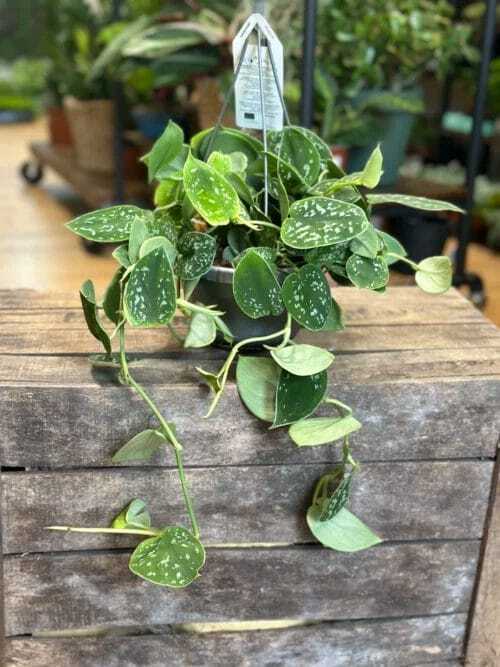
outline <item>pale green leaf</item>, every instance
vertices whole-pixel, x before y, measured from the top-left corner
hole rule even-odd
[[[283,300],[288,311],[297,322],[308,329],[314,331],[322,329],[326,323],[331,307],[331,295],[329,286],[323,273],[318,266],[311,264],[306,264],[298,270],[289,275],[283,283],[282,292]]]
[[[128,248],[126,244],[124,244],[119,246],[113,251],[112,255],[122,267],[127,268],[131,266],[130,259],[128,253]]]
[[[142,245],[148,237],[148,231],[146,221],[140,218],[136,218],[132,223],[130,233],[128,248],[128,253],[131,263],[134,264],[139,257],[139,252]]]
[[[148,461],[159,451],[165,446],[166,440],[164,436],[158,431],[152,429],[148,429],[136,435],[118,450],[112,458],[113,463],[122,463],[132,461]]]
[[[226,224],[237,217],[240,209],[240,200],[233,186],[215,169],[195,158],[190,154],[184,166],[184,185],[186,193],[191,203],[196,210],[209,224],[214,225]]]
[[[289,430],[289,434],[294,443],[299,447],[306,446],[317,446],[331,443],[346,436],[360,429],[362,424],[349,414],[341,417],[317,417],[308,419],[304,419],[292,425]]]
[[[375,188],[379,183],[382,173],[383,155],[378,144],[370,156],[363,170],[362,175],[361,185],[371,189]]]
[[[170,240],[169,240],[164,236],[156,236],[146,239],[141,245],[139,253],[139,259],[156,249],[162,247],[167,255],[171,265],[173,265],[177,256],[177,250]]]
[[[150,212],[141,209],[132,205],[119,205],[94,211],[80,216],[65,224],[71,231],[88,240],[96,242],[118,242],[128,240],[132,223],[138,218],[148,221],[151,216]]]
[[[465,212],[461,208],[449,202],[410,195],[381,193],[382,194],[367,194],[367,200],[371,205],[386,204],[397,204],[416,209],[430,211],[452,211],[460,213]]]
[[[277,385],[280,372],[279,368],[271,359],[263,357],[248,357],[240,356],[237,363],[236,372],[237,388],[242,401],[251,413],[261,420],[271,422],[275,419],[275,398]]]
[[[437,294],[445,292],[451,287],[452,279],[452,264],[450,259],[445,256],[428,257],[418,264],[418,269],[415,275],[416,283],[422,290],[431,294]]]
[[[292,345],[281,348],[271,349],[270,353],[275,362],[282,368],[295,375],[303,376],[312,375],[327,369],[331,365],[334,360],[334,356],[328,351],[322,348],[307,344]]]
[[[182,129],[175,123],[170,120],[162,135],[157,139],[147,157],[148,174],[149,182],[151,182],[161,174],[162,170],[169,166],[180,153],[183,147],[183,141],[184,137]]]
[[[216,325],[213,317],[201,312],[196,312],[191,319],[188,334],[184,342],[184,347],[189,348],[200,348],[212,344],[216,336]]]
[[[368,258],[375,258],[380,249],[381,244],[379,236],[373,225],[369,225],[362,233],[350,242],[350,250],[357,255]]]
[[[380,543],[382,540],[354,515],[344,507],[332,519],[325,521],[321,521],[321,508],[316,505],[310,507],[307,513],[307,523],[312,533],[323,546],[342,552],[354,552],[366,549]]]
[[[383,242],[385,249],[387,253],[392,253],[401,257],[406,257],[407,255],[405,248],[402,245],[397,239],[387,233],[380,230],[376,230]],[[399,260],[395,257],[385,255],[385,259],[388,266],[393,264]]]
[[[145,502],[140,499],[134,499],[116,516],[111,525],[112,528],[119,529],[132,529],[136,528],[143,529],[147,529],[151,527],[151,518],[146,506]]]

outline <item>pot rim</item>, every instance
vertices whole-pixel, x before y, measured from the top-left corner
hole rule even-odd
[[[235,270],[233,267],[212,266],[207,273],[202,276],[202,278],[210,281],[219,283],[232,284],[234,274]]]

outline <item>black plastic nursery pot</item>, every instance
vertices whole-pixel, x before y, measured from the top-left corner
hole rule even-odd
[[[287,317],[285,312],[279,316],[270,316],[257,319],[251,319],[242,312],[234,300],[232,282],[233,284],[234,269],[230,267],[214,267],[202,277],[194,293],[194,298],[207,305],[216,305],[218,309],[225,313],[223,319],[235,338],[235,343],[246,339],[265,336],[275,333],[285,326]],[[218,337],[216,344],[224,344],[222,339]],[[297,326],[292,326],[293,335],[298,330]],[[260,348],[261,344],[257,343],[249,347]],[[277,339],[272,342],[276,345]]]
[[[391,215],[387,217],[388,225],[388,232],[399,240],[406,250],[410,259],[417,263],[427,257],[441,255],[449,233],[449,225],[447,220],[435,216],[416,213],[410,213],[406,215]],[[409,274],[414,271],[407,264],[399,262],[392,267],[401,273]]]

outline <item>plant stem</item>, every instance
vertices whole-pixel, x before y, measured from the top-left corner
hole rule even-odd
[[[148,529],[118,529],[112,528],[90,527],[53,526],[49,526],[44,529],[49,530],[67,532],[96,533],[117,534],[145,535],[150,536],[157,536],[161,534],[162,530]]]
[[[199,305],[193,303],[180,298],[177,298],[177,306],[183,309],[190,311],[206,314],[213,317],[217,316],[221,317],[226,313],[217,310]]]
[[[180,344],[184,344],[184,340],[176,331],[174,327],[173,327],[171,323],[170,322],[167,326],[169,330],[172,335]]]
[[[416,271],[419,270],[419,265],[414,262],[408,258],[398,255],[399,254],[388,252],[387,256],[393,257],[408,264],[412,268]]]

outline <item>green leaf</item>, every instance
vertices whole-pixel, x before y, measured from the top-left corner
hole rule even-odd
[[[465,212],[461,208],[453,204],[444,201],[408,195],[396,194],[387,194],[367,194],[367,200],[371,205],[386,204],[397,204],[416,209],[430,211],[452,211],[460,213]]]
[[[207,234],[199,232],[188,232],[181,237],[178,247],[179,253],[176,264],[176,272],[179,277],[184,280],[193,280],[200,277],[209,271],[213,263],[216,253],[217,243],[215,238]]]
[[[177,231],[175,222],[171,214],[168,210],[155,210],[151,219],[149,219],[147,224],[148,228],[149,236],[164,236],[175,246],[177,242]]]
[[[177,250],[170,240],[169,240],[164,236],[156,236],[146,239],[141,245],[139,253],[139,258],[143,257],[152,251],[158,248],[163,248],[168,257],[171,265],[173,265],[177,256]]]
[[[249,162],[253,162],[263,149],[262,143],[257,139],[239,130],[232,128],[210,128],[197,133],[191,140],[191,144],[194,154],[199,157],[206,160],[208,157],[208,151],[209,145],[211,152],[218,151],[229,154],[236,152],[242,152],[247,158]]]
[[[329,286],[320,268],[312,264],[306,264],[297,271],[291,274],[285,279],[282,289],[283,300],[288,311],[297,322],[308,329],[314,331],[322,329],[326,323],[331,307],[331,295]]]
[[[162,170],[170,165],[173,161],[181,152],[183,145],[184,136],[181,128],[177,124],[170,120],[163,134],[157,139],[148,155],[147,161],[149,182],[152,182]]]
[[[295,375],[306,376],[315,374],[327,369],[331,365],[334,360],[334,356],[326,350],[309,344],[297,344],[275,349],[271,349],[270,353],[275,362],[282,368]]]
[[[308,251],[305,256],[307,262],[317,264],[318,266],[325,267],[330,271],[334,267],[345,264],[351,253],[349,246],[350,242],[339,243],[338,244],[314,249]]]
[[[121,317],[120,309],[121,305],[121,279],[125,271],[123,267],[120,267],[115,273],[111,281],[106,290],[103,301],[103,308],[106,315],[113,323],[118,324]]]
[[[300,376],[294,375],[282,369],[279,378],[276,395],[276,409],[273,427],[283,426],[305,418],[315,411],[323,399],[327,388],[327,371],[308,376]]]
[[[142,245],[148,236],[148,231],[146,221],[140,218],[136,218],[132,223],[130,233],[128,248],[128,253],[131,263],[134,264],[139,257],[139,252]]]
[[[111,343],[109,336],[102,326],[99,320],[96,301],[94,286],[91,280],[87,280],[80,288],[80,297],[84,314],[88,329],[93,336],[102,343],[107,353],[110,354],[112,350]]]
[[[273,422],[275,414],[275,397],[280,372],[279,368],[271,359],[263,357],[248,357],[240,356],[237,363],[236,372],[237,388],[242,401],[251,413],[263,421]]]
[[[325,246],[350,240],[365,230],[369,223],[364,211],[357,205],[325,197],[316,197],[316,196],[294,202],[290,208],[289,216],[284,222],[281,229],[281,238],[288,246],[299,249],[307,249]]]
[[[199,576],[199,570],[203,567],[205,560],[205,552],[201,542],[183,527],[168,527],[157,537],[153,537],[143,541],[137,547],[130,558],[129,567],[133,573],[154,584],[176,588],[184,587],[188,585]]]
[[[407,255],[405,248],[402,245],[397,239],[387,233],[380,230],[377,230],[378,235],[382,240],[384,244],[385,248],[388,253],[393,253],[402,257],[406,257]],[[384,255],[386,263],[389,266],[393,264],[399,260],[395,257]]]
[[[380,239],[373,225],[369,225],[362,233],[350,242],[350,250],[357,255],[368,258],[375,258],[380,249]]]
[[[362,522],[346,508],[341,509],[332,519],[325,521],[321,521],[321,509],[318,505],[310,507],[307,513],[307,523],[312,533],[323,546],[342,552],[354,552],[366,549],[383,541]]]
[[[118,450],[112,458],[113,463],[122,463],[132,461],[148,461],[159,451],[165,446],[166,440],[164,436],[158,431],[152,429],[148,429],[136,435]]]
[[[179,192],[179,181],[174,178],[160,181],[155,189],[153,202],[155,206],[160,207],[171,205],[173,203],[178,202]]]
[[[340,307],[338,303],[332,298],[330,308],[327,319],[321,331],[340,331],[344,329],[344,325],[342,312]]]
[[[128,240],[132,223],[138,218],[143,219],[147,221],[150,217],[149,212],[132,205],[120,205],[102,209],[85,214],[74,219],[66,224],[69,229],[80,236],[88,240],[96,242],[118,242]]]
[[[213,317],[201,312],[197,312],[192,317],[188,334],[184,342],[184,347],[199,348],[212,344],[216,336],[216,325]]]
[[[124,244],[119,246],[113,251],[112,255],[122,267],[127,268],[131,266],[130,259],[128,253],[128,248],[126,244]]]
[[[132,529],[136,528],[143,529],[147,529],[151,527],[151,518],[146,506],[145,502],[140,499],[134,499],[116,516],[111,525],[112,528],[119,529]]]
[[[340,482],[331,495],[322,502],[321,507],[320,521],[325,521],[330,520],[342,509],[348,504],[353,475],[351,474],[344,474]]]
[[[162,246],[147,254],[139,260],[132,270],[125,289],[124,308],[126,318],[132,326],[141,327],[151,327],[165,325],[171,321],[176,309],[176,287],[173,272],[167,254]]]
[[[255,319],[270,315],[276,316],[282,313],[284,307],[280,292],[280,286],[272,267],[255,249],[250,249],[244,255],[236,267],[233,279],[233,292],[235,300],[240,309],[250,318]]]
[[[389,272],[387,263],[383,257],[376,257],[372,259],[363,257],[356,255],[352,255],[348,260],[346,264],[346,269],[349,280],[356,286],[360,288],[367,288],[372,290],[380,288],[385,286],[389,279]]]
[[[231,220],[237,218],[240,208],[240,201],[234,188],[221,174],[208,165],[195,158],[190,154],[184,166],[183,174],[185,191],[192,205],[202,217],[211,225],[227,224]]]
[[[278,171],[284,183],[288,184],[294,180],[295,173],[288,168],[291,166],[304,182],[308,186],[313,185],[318,179],[320,172],[320,156],[316,147],[303,132],[294,127],[285,127],[280,132],[270,133],[269,139],[272,148],[279,158],[278,163]]]
[[[424,259],[418,265],[418,269],[415,275],[417,285],[424,291],[431,294],[437,294],[445,292],[451,287],[452,279],[452,264],[449,258],[445,256],[437,256]]]
[[[363,170],[362,175],[361,185],[371,189],[375,188],[379,183],[382,172],[383,157],[379,145],[377,145],[370,156]]]
[[[304,419],[292,425],[289,430],[289,434],[294,443],[299,447],[306,446],[317,446],[331,443],[346,436],[360,429],[362,424],[349,414],[341,417],[319,417],[308,419]]]
[[[218,376],[210,372],[206,371],[200,367],[196,367],[196,371],[202,376],[203,380],[209,387],[216,396],[222,389],[219,378]]]
[[[327,143],[312,131],[306,128],[295,126],[294,128],[306,136],[311,142],[315,147],[320,157],[320,170],[323,171],[327,169],[328,163],[332,160],[332,156],[330,148]]]
[[[222,153],[218,151],[213,151],[210,155],[208,159],[207,164],[212,167],[222,175],[224,176],[232,171],[232,161],[230,155]]]

